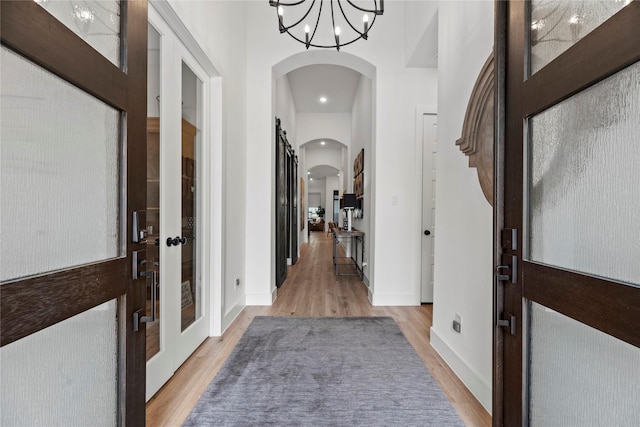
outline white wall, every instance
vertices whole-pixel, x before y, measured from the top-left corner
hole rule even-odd
[[[373,146],[372,141],[372,127],[373,123],[372,108],[372,81],[368,77],[362,76],[359,83],[352,109],[352,116],[351,137],[352,143],[350,153],[351,153],[349,166],[345,168],[345,179],[351,182],[351,189],[353,192],[353,162],[363,148],[364,150],[364,190],[363,207],[364,217],[361,219],[353,219],[353,226],[359,230],[363,231],[369,236],[371,232],[371,220],[372,168],[371,155]],[[364,257],[363,261],[369,263],[364,269],[365,283],[369,283],[370,269],[372,267],[369,259],[371,246],[369,239],[365,239]]]
[[[298,124],[297,133],[297,140],[302,144],[319,138],[326,139],[331,139],[349,146],[350,140],[351,115],[348,113],[337,113],[333,114],[325,113],[297,113],[297,120]]]
[[[434,308],[431,343],[487,410],[491,412],[492,347],[492,208],[483,196],[475,169],[468,167],[468,158],[461,153],[454,142],[460,137],[466,108],[475,80],[493,47],[493,20],[494,6],[492,1],[471,1],[467,2],[441,2],[439,13],[438,150],[437,163]],[[462,316],[462,333],[456,333],[451,327],[456,312]]]
[[[428,37],[432,36],[431,32],[427,32],[428,27],[432,24],[433,19],[437,19],[437,11],[439,2],[435,1],[408,1],[405,10],[405,16],[406,24],[404,28],[405,40],[405,59],[407,64],[411,66],[412,62],[429,62],[424,60],[417,61],[413,58],[416,56],[424,56],[424,52],[416,52],[424,48],[429,48],[425,44],[433,44],[434,40],[424,40],[425,35]]]
[[[290,86],[288,77],[286,75],[276,79],[276,107],[275,116],[281,119],[281,128],[286,131],[287,139],[294,149],[294,150],[298,151],[298,145],[296,141],[296,109]]]
[[[305,163],[305,172],[316,166],[323,165],[333,166],[337,171],[342,168],[341,162],[342,152],[343,148],[333,147],[329,148],[306,148]]]
[[[413,197],[415,193],[415,170],[413,158],[415,137],[415,106],[436,104],[436,70],[404,67],[404,2],[387,2],[384,15],[378,20],[367,41],[355,43],[342,49],[340,55],[347,58],[350,53],[375,66],[373,96],[375,100],[373,115],[377,121],[371,136],[375,143],[371,159],[376,175],[375,193],[371,197],[374,228],[368,237],[372,246],[370,254],[377,259],[374,275],[376,293],[373,297],[373,304],[419,304],[415,297],[415,287],[419,285],[419,278],[413,276],[413,265],[406,265],[411,258],[412,226],[413,209],[420,209]],[[247,303],[270,303],[275,290],[273,269],[274,233],[271,209],[264,208],[273,205],[273,144],[271,118],[273,109],[273,68],[286,59],[304,51],[304,47],[278,31],[275,15],[267,2],[249,2],[247,6],[247,93],[250,98],[246,111],[252,122],[246,128],[251,155],[247,159],[247,191],[246,198],[248,211],[270,212],[259,220],[247,222],[246,264],[252,266],[247,271]],[[309,51],[304,53],[307,57],[320,56],[320,52]],[[297,124],[299,136],[302,121],[299,114]],[[393,196],[399,202],[392,206]],[[351,134],[350,123],[347,132]]]
[[[247,178],[247,132],[246,47],[246,2],[228,1],[205,2],[199,1],[179,1],[171,0],[170,4],[213,63],[221,76],[222,104],[222,119],[223,215],[222,222],[223,238],[222,293],[222,330],[226,328],[244,306],[246,289],[245,256],[247,212],[245,199]],[[240,286],[236,289],[234,285],[235,278],[240,278]],[[213,129],[214,133],[221,130]]]

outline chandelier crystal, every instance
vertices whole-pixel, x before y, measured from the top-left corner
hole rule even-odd
[[[382,15],[384,11],[384,0],[371,0],[354,2],[350,0],[301,0],[290,2],[275,0],[269,0],[270,6],[274,7],[277,14],[280,33],[286,33],[299,42],[305,45],[306,49],[310,47],[321,48],[334,48],[339,51],[341,47],[351,44],[360,39],[368,40],[368,33],[373,26],[378,15]]]

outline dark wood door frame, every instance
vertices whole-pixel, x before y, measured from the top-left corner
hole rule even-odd
[[[494,232],[494,301],[493,426],[528,425],[523,359],[523,298],[537,302],[585,324],[636,346],[640,344],[640,291],[630,285],[551,267],[528,261],[523,256],[523,177],[525,124],[527,119],[640,60],[640,2],[633,2],[532,76],[526,79],[527,65],[526,49],[528,42],[528,1],[496,1],[495,25],[496,81]],[[515,283],[498,279],[498,265],[505,265],[505,257],[517,256],[517,271]],[[514,329],[498,326],[499,320],[506,320],[507,314],[515,316]],[[512,233],[502,230],[516,230],[517,237],[511,242]]]
[[[123,3],[121,13],[121,54],[122,69],[110,62],[36,3],[28,1],[2,1],[1,9],[2,44],[54,74],[126,114],[126,164],[124,181],[128,185],[126,193],[126,218],[123,223],[129,224],[133,210],[144,210],[146,203],[146,83],[147,57],[147,0],[130,0]],[[126,320],[121,322],[121,367],[119,424],[145,425],[145,339],[144,330],[134,334],[132,322],[133,312],[144,307],[146,297],[145,286],[131,279],[131,251],[140,248],[132,243],[132,230],[127,226],[127,242],[126,257],[2,284],[0,345],[6,345],[71,317],[114,298],[121,298],[120,313]]]

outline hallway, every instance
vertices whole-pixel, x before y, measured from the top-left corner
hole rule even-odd
[[[392,316],[400,328],[444,391],[467,426],[491,426],[491,417],[429,344],[429,329],[431,325],[432,305],[416,307],[372,307],[368,300],[366,286],[355,276],[335,276],[332,263],[332,237],[322,232],[312,232],[309,238],[309,243],[302,245],[300,257],[296,265],[289,267],[288,277],[278,292],[278,298],[272,306],[253,306],[245,308],[222,336],[207,339],[152,399],[147,404],[147,426],[176,426],[181,424],[231,352],[253,318],[260,316]]]

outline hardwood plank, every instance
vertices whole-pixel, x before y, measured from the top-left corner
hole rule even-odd
[[[310,243],[303,246],[297,264],[289,267],[288,277],[278,291],[278,296],[274,304],[268,307],[246,307],[221,337],[210,338],[191,356],[172,378],[147,404],[147,426],[178,426],[184,421],[255,316],[266,315],[275,316],[392,316],[454,406],[466,426],[489,427],[492,418],[429,344],[429,332],[432,322],[432,305],[423,305],[419,307],[373,307],[368,300],[367,288],[358,276],[335,276],[332,264],[332,244],[331,237],[322,232],[311,232]]]

